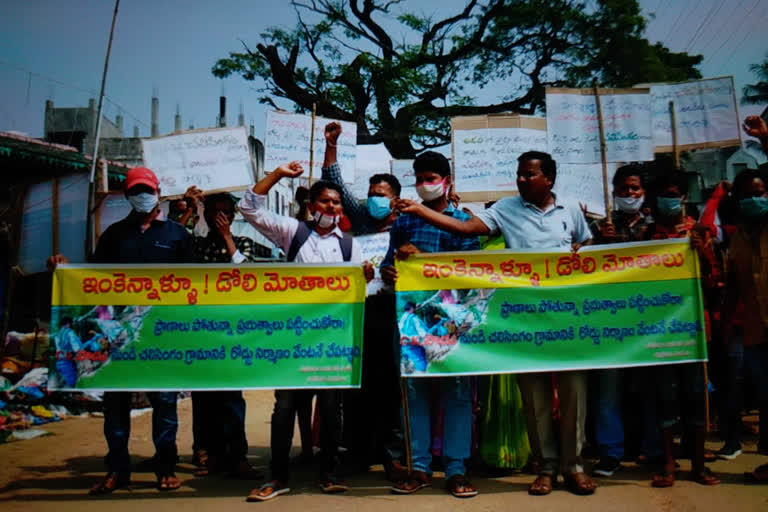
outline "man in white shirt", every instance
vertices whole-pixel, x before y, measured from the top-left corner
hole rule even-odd
[[[240,212],[247,221],[289,255],[289,260],[301,263],[339,263],[345,261],[361,263],[361,252],[356,242],[347,238],[338,226],[342,213],[341,192],[336,184],[320,180],[310,188],[308,209],[313,220],[307,224],[311,231],[298,249],[295,240],[303,224],[295,218],[278,215],[265,209],[268,192],[282,177],[295,178],[302,174],[303,168],[296,161],[276,169],[248,191],[238,205]],[[323,425],[321,432],[322,463],[321,486],[324,492],[342,492],[348,489],[347,485],[337,478],[339,435],[339,391],[334,389],[316,390],[277,390],[271,425],[271,463],[272,479],[259,488],[253,489],[247,498],[248,501],[265,501],[290,491],[287,485],[289,477],[289,455],[293,436],[296,408],[304,393],[317,393],[317,402]]]

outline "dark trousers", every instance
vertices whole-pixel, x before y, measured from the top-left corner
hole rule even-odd
[[[131,392],[105,392],[103,399],[104,421],[104,433],[108,446],[109,451],[106,458],[106,463],[109,471],[129,474],[131,470],[128,442],[130,437]],[[146,392],[153,409],[152,418],[152,434],[155,447],[156,472],[160,475],[173,474],[177,459],[176,437],[178,426],[176,392]]]
[[[248,447],[245,431],[245,421],[246,405],[241,391],[196,391],[192,393],[193,417],[193,447],[198,450],[203,449],[211,456],[217,458],[219,462],[233,466],[246,459]]]
[[[363,367],[361,388],[344,391],[344,433],[345,445],[356,462],[363,466],[380,462],[386,465],[403,456],[403,437],[401,425],[401,395],[399,381],[399,336],[395,314],[395,299],[393,295],[377,295],[366,298],[363,345]]]
[[[290,450],[292,445],[297,407],[306,401],[307,397],[316,394],[318,407],[322,423],[320,431],[321,462],[321,472],[325,475],[331,475],[335,480],[335,473],[338,463],[338,454],[340,426],[339,404],[340,400],[340,391],[332,389],[310,390],[275,390],[275,402],[271,424],[271,464],[272,478],[285,483],[290,479]]]

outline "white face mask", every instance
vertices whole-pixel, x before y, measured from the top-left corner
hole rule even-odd
[[[315,222],[318,227],[325,229],[338,224],[340,216],[336,215],[334,216],[326,214],[320,211],[315,211],[312,215]]]
[[[614,199],[614,203],[617,209],[623,212],[628,213],[636,213],[640,210],[645,199],[643,195],[637,198],[633,197],[620,197],[616,196]]]
[[[127,198],[135,211],[139,213],[149,213],[158,205],[158,198],[157,194],[147,193],[142,193],[134,195],[129,195]]]
[[[431,184],[431,183],[419,185],[416,186],[416,191],[420,198],[424,201],[431,201],[439,198],[443,196],[445,192],[445,178],[437,183]]]

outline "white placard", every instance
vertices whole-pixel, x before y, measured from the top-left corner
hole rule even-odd
[[[453,130],[453,154],[455,161],[455,181],[456,189],[459,194],[466,192],[503,192],[516,191],[517,156],[527,151],[547,151],[547,131],[527,128],[482,128],[467,130]]]
[[[575,204],[579,203],[586,204],[589,212],[601,215],[605,215],[605,206],[602,173],[602,164],[564,164],[558,162],[556,179],[553,191],[559,199]],[[607,163],[609,191],[612,191],[612,180],[618,166],[616,163]]]
[[[419,198],[415,188],[415,174],[413,168],[413,160],[391,160],[391,172],[394,177],[397,178],[401,186],[401,192],[400,197],[404,199],[411,199],[418,200]]]
[[[145,165],[154,171],[160,180],[161,192],[164,196],[183,195],[187,188],[193,185],[207,192],[245,188],[254,183],[254,171],[248,147],[247,131],[245,127],[226,128],[203,130],[142,140]]]
[[[673,146],[669,101],[674,102],[677,130],[677,144],[680,149],[692,149],[698,147],[716,147],[740,145],[740,124],[737,110],[732,77],[727,77],[673,84],[650,84],[653,107],[653,141],[657,151],[671,151]]]
[[[575,89],[548,89],[546,94],[547,124],[549,152],[558,163],[601,163],[601,153],[596,99],[593,94],[585,94],[583,90]],[[608,162],[653,161],[653,146],[651,125],[651,96],[647,93],[615,93],[600,93],[600,99],[606,146],[606,157]]]
[[[268,173],[280,166],[292,161],[298,161],[305,169],[304,176],[309,177],[310,143],[310,133],[312,129],[312,118],[308,115],[274,111],[268,111],[267,116],[264,156],[264,168]],[[314,180],[320,178],[324,158],[325,146],[324,128],[329,122],[339,122],[342,127],[342,133],[337,142],[337,160],[341,168],[343,181],[352,184],[355,179],[357,127],[355,123],[340,121],[316,116],[314,135],[314,155],[312,176]]]
[[[374,266],[374,279],[369,282],[367,286],[367,295],[374,295],[387,288],[388,286],[381,278],[379,267],[385,256],[389,246],[390,236],[388,232],[357,236],[355,238],[360,247],[363,261],[368,261]]]

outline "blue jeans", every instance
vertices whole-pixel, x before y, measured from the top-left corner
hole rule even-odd
[[[597,386],[595,400],[596,417],[595,422],[595,433],[600,457],[611,457],[621,460],[624,455],[624,436],[622,402],[623,388],[623,371],[619,369],[605,369],[596,371]]]
[[[128,442],[130,437],[131,392],[105,392],[103,397],[104,419],[104,433],[109,450],[105,460],[109,471],[130,474],[131,470]],[[153,408],[152,425],[152,434],[156,452],[156,474],[161,475],[173,473],[177,458],[176,436],[178,427],[176,392],[148,392],[146,394]]]
[[[431,474],[431,450],[430,407],[429,401],[431,385],[440,386],[440,397],[445,410],[445,427],[442,451],[445,462],[445,479],[458,474],[465,474],[464,460],[470,456],[471,448],[472,408],[471,385],[469,377],[444,377],[440,378],[407,378],[408,401],[411,437],[411,446],[414,469]]]

